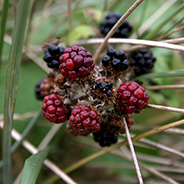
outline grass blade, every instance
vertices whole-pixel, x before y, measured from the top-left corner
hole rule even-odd
[[[159,25],[151,32],[144,38],[149,40],[150,39],[157,33],[170,21],[171,21],[171,19],[177,15],[182,9],[183,11],[184,5],[184,3],[182,3],[173,13],[164,20],[163,20],[161,24]]]
[[[15,142],[11,148],[11,154],[12,154],[18,149],[22,142],[33,127],[39,118],[42,113],[42,110],[40,110],[35,117],[32,118],[28,125],[24,130],[21,135],[22,135],[21,139]],[[3,164],[2,160],[1,162],[0,160],[0,169],[2,168]]]
[[[9,4],[9,0],[4,0],[2,12],[1,16],[2,16],[1,20],[0,29],[0,64],[1,66],[2,55],[3,45],[3,41],[5,30],[7,17]]]
[[[46,149],[44,149],[40,151],[36,154],[31,156],[27,159],[26,159],[23,169],[23,171],[21,179],[20,184],[32,184],[36,183],[36,180],[38,176],[44,161],[47,156],[49,150],[48,149],[47,147]]]
[[[15,26],[13,32],[13,39],[11,48],[10,52],[8,69],[7,69],[6,90],[5,98],[4,111],[4,118],[3,139],[3,161],[4,165],[3,170],[3,182],[7,184],[11,184],[11,133],[13,117],[16,93],[18,80],[18,73],[21,60],[23,44],[25,34],[26,30],[27,21],[28,19],[32,1],[33,0],[29,1],[20,0],[19,2],[18,11],[15,22]]]
[[[179,69],[181,70],[172,70],[163,72],[153,73],[143,75],[133,78],[133,80],[137,80],[140,79],[138,80],[150,79],[157,78],[172,77],[183,77],[184,75],[184,69]]]

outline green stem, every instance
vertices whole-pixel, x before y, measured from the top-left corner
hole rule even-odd
[[[32,5],[32,0],[31,1],[19,0],[18,12],[16,16],[15,24],[13,32],[13,37],[12,42],[9,59],[9,63],[7,71],[6,86],[5,100],[4,109],[4,117],[3,138],[3,153],[2,151],[3,159],[3,183],[7,184],[11,184],[12,183],[11,172],[11,132],[13,119],[14,107],[15,103],[18,80],[18,78],[19,68],[21,60],[24,37],[26,32],[27,22],[29,17],[31,5]]]
[[[184,5],[184,3],[182,3],[173,13],[160,23],[160,25],[159,25],[151,32],[144,38],[149,40],[150,39],[157,33],[170,21],[171,21],[171,19],[175,17],[182,9],[183,11]]]
[[[0,27],[0,64],[1,66],[2,57],[3,43],[4,36],[5,32],[6,23],[8,11],[9,4],[9,0],[4,0],[2,12],[2,17]]]
[[[21,134],[21,139],[15,142],[11,148],[11,154],[12,154],[18,149],[22,142],[31,130],[39,118],[42,113],[42,110],[40,110],[34,118],[32,118],[28,125],[23,131]],[[3,164],[2,160],[1,162],[0,160],[0,169],[2,168]]]

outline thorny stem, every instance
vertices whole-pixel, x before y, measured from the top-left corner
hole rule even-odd
[[[101,43],[101,44],[97,50],[94,56],[94,59],[96,63],[97,61],[97,60],[105,45],[107,44],[108,40],[115,32],[125,20],[143,1],[144,0],[137,0],[127,11],[118,21],[109,32],[106,36],[103,43]]]
[[[177,108],[164,106],[158,105],[148,104],[148,107],[151,108],[161,110],[172,111],[173,112],[184,113],[184,109]]]
[[[137,159],[134,148],[132,142],[128,127],[126,121],[124,117],[123,118],[123,122],[125,127],[126,135],[128,142],[131,152],[132,156],[136,171],[138,179],[140,184],[143,184],[143,181],[141,173]]]
[[[121,147],[128,144],[128,141],[123,141],[125,142],[122,142],[116,145],[106,149],[103,149],[103,150],[85,158],[74,164],[68,167],[65,171],[67,173],[68,173],[76,169],[92,160],[104,154]],[[181,120],[179,121],[165,125],[163,126],[152,130],[144,133],[133,138],[132,137],[132,142],[136,141],[149,136],[163,131],[170,128],[184,124],[184,120]]]

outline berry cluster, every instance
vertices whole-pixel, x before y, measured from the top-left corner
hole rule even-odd
[[[107,54],[102,60],[102,64],[104,68],[108,71],[111,76],[118,76],[122,74],[128,67],[128,61],[127,61],[125,53],[122,51],[116,51],[112,48],[110,48],[109,50],[108,48]]]
[[[87,105],[82,104],[80,105],[75,106],[72,112],[72,114],[69,119],[70,122],[73,129],[74,129],[77,134],[84,134],[92,132],[95,132],[99,130],[100,129],[100,125],[101,117],[97,110],[97,109],[92,108],[91,106],[87,106]]]
[[[59,47],[55,45],[50,45],[47,50],[44,56],[44,58],[43,58],[45,62],[46,62],[48,67],[51,68],[59,69],[60,61],[59,63],[59,58],[63,53],[65,49],[65,48],[61,46]]]
[[[127,81],[131,75],[128,69],[130,63],[130,69],[136,73],[138,65],[143,71],[146,66],[150,69],[155,59],[151,52],[144,49],[134,52],[129,55],[129,64],[127,60],[127,55],[122,51],[117,51],[112,48],[109,48],[106,55],[102,60],[102,65],[98,66],[95,66],[91,53],[81,46],[73,46],[70,48],[59,47],[55,45],[50,45],[45,54],[44,59],[47,63],[48,67],[53,68],[52,72],[45,78],[37,83],[35,90],[37,99],[45,99],[42,108],[44,117],[51,122],[57,123],[62,123],[66,121],[66,131],[73,136],[80,135],[86,136],[91,133],[93,133],[94,139],[97,142],[103,147],[108,146],[117,142],[119,134],[125,134],[125,119],[129,129],[134,124],[134,120],[131,115],[133,113],[140,113],[142,109],[147,108],[149,97],[144,88],[135,82],[125,82],[120,85],[121,81],[125,80],[125,76]],[[106,16],[106,20],[101,23],[102,34],[107,34],[111,28],[119,19],[122,15],[115,13],[111,13]],[[127,37],[133,27],[126,20],[120,27],[112,37]],[[146,64],[144,66],[140,64]]]
[[[89,75],[94,68],[94,64],[93,59],[91,53],[86,51],[83,47],[74,46],[71,48],[67,48],[64,50],[64,54],[59,58],[61,64],[60,64],[59,68],[61,72],[62,75],[70,80],[77,80],[85,77]]]
[[[108,34],[111,29],[121,17],[121,14],[119,13],[115,13],[111,12],[107,14],[104,21],[101,22],[100,26],[100,30],[101,32],[104,36]],[[127,38],[132,30],[132,26],[126,19],[116,31],[113,35],[112,37],[119,38]]]
[[[129,56],[130,66],[133,67],[133,71],[136,76],[141,75],[146,73],[150,73],[153,67],[156,60],[156,59],[155,55],[154,57],[151,50],[143,49],[136,51],[131,53]]]
[[[143,87],[138,84],[135,82],[124,82],[123,85],[122,83],[118,89],[117,96],[117,103],[119,104],[115,106],[118,107],[120,112],[124,114],[125,113],[140,113],[142,109],[146,108],[148,105],[149,96]]]

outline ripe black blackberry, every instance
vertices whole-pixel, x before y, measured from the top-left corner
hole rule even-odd
[[[44,56],[44,58],[43,58],[45,62],[46,62],[48,67],[51,68],[59,69],[60,61],[59,63],[59,58],[63,53],[65,49],[66,48],[61,46],[59,47],[55,45],[50,45],[47,50]]]
[[[106,126],[104,122],[101,122],[100,126],[101,126],[100,130],[97,132],[93,133],[94,140],[99,143],[99,144],[101,147],[110,146],[111,144],[115,144],[118,140],[118,133],[114,132],[111,132],[108,128],[107,130]]]
[[[41,80],[36,84],[35,89],[35,96],[37,100],[43,100],[44,96],[41,95],[41,91],[40,86],[42,84],[43,80],[44,79]]]
[[[105,20],[102,21],[100,25],[100,30],[101,32],[104,36],[108,34],[108,33],[111,29],[121,17],[121,14],[116,12],[115,13],[111,12],[106,15]],[[113,35],[112,37],[117,38],[127,38],[132,30],[133,29],[131,24],[130,24],[126,19],[116,31]]]
[[[132,68],[132,71],[135,75],[136,76],[144,74],[149,73],[151,72],[153,67],[154,67],[154,64],[156,60],[156,58],[153,54],[151,50],[146,49],[142,49],[131,53],[129,56],[130,67]]]
[[[105,78],[102,78],[98,80],[95,80],[92,84],[90,89],[92,93],[92,96],[95,98],[102,99],[100,100],[108,102],[108,100],[113,100],[115,96],[115,93],[113,89],[113,84],[110,82],[111,81]]]
[[[102,59],[102,63],[103,67],[107,70],[109,75],[112,76],[118,76],[124,73],[124,72],[128,67],[129,66],[128,63],[125,53],[122,51],[116,51],[112,48],[109,48],[107,52],[107,55]]]

